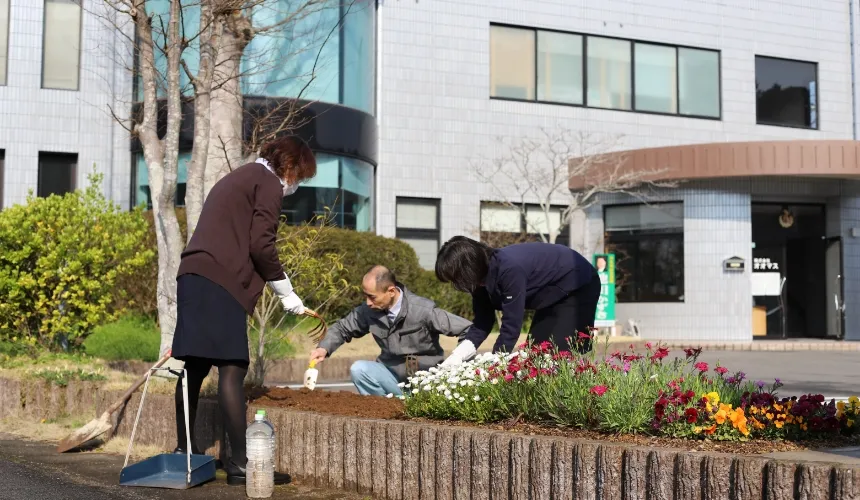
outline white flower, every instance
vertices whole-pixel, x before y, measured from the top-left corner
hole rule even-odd
[[[454,397],[457,399],[462,399],[461,395],[458,393],[454,393]]]
[[[386,395],[386,398],[392,398],[394,396],[393,393],[390,393]]]
[[[459,385],[463,387],[464,387],[470,383],[471,381],[466,380],[462,380]]]
[[[477,402],[481,399],[479,395],[475,395],[473,398],[473,400]]]
[[[423,391],[429,391],[433,388],[429,385],[424,385],[422,388]]]
[[[498,384],[498,380],[500,380],[498,378],[494,378],[491,382],[491,384],[496,385]]]
[[[451,400],[452,398],[452,397],[449,392],[449,394],[446,394],[445,397],[447,400]]]
[[[416,388],[412,390],[412,394],[417,394],[419,393],[419,389]]]
[[[405,396],[401,395],[402,396],[398,396],[398,399],[403,400],[405,400]]]
[[[398,383],[398,387],[403,388],[407,385],[406,384],[402,382],[400,383]]]
[[[446,389],[444,392],[445,396],[450,396],[452,394],[450,390]]]

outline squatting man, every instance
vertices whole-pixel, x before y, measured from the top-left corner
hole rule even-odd
[[[362,288],[366,301],[329,328],[327,335],[310,354],[310,359],[318,363],[324,360],[343,344],[370,333],[382,351],[376,361],[359,360],[352,364],[350,371],[351,379],[359,393],[363,395],[402,395],[399,385],[420,370],[426,370],[444,361],[444,351],[439,342],[439,335],[456,337],[462,342],[471,325],[470,321],[441,309],[431,300],[414,294],[398,281],[392,271],[380,264],[370,269],[362,279]]]

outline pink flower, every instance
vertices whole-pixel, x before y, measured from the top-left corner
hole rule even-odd
[[[514,378],[514,376],[510,373],[506,374],[505,373],[504,380],[507,382],[511,382]]]
[[[593,338],[588,334],[586,333],[580,332],[579,331],[578,336],[580,340],[585,340]]]
[[[709,368],[708,364],[704,362],[699,362],[694,365],[694,367],[702,373],[708,372]]]
[[[598,385],[591,388],[589,392],[592,394],[599,396],[603,396],[607,391],[608,389],[607,387],[602,385]]]
[[[728,371],[729,370],[721,366],[718,366],[713,370],[720,375],[725,375]]]

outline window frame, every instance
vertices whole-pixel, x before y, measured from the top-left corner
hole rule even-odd
[[[71,169],[70,176],[70,192],[74,192],[78,188],[77,183],[77,176],[80,159],[79,153],[75,153],[54,151],[39,151],[38,154],[37,179],[36,192],[37,197],[46,197],[51,195],[42,194],[41,190],[43,175],[43,171],[42,167],[43,161],[43,156],[49,156],[57,158],[61,157],[74,158],[74,164]]]
[[[644,206],[675,205],[680,205],[683,215],[684,200],[668,200],[653,203],[638,203],[634,202],[606,204],[601,207],[604,234],[615,232],[620,235],[620,243],[637,243],[647,240],[675,240],[680,239],[681,245],[682,270],[681,279],[682,291],[676,299],[670,300],[623,300],[616,294],[616,303],[621,304],[682,304],[686,302],[686,277],[685,220],[683,216],[680,228],[644,229],[628,229],[613,231],[606,228],[606,210],[619,207]],[[608,242],[604,240],[604,252],[608,251]],[[605,237],[611,241],[612,237]]]
[[[0,149],[0,210],[3,210],[4,204],[5,173],[5,157],[6,149]]]
[[[8,86],[9,78],[9,42],[11,38],[11,0],[7,0],[5,35],[5,41],[4,39],[6,53],[4,55],[4,62],[2,68],[0,68],[3,72],[4,78],[0,83],[0,87]],[[0,208],[2,208],[2,197],[0,197]]]
[[[46,13],[48,0],[42,0],[42,4],[43,10],[42,15],[41,62],[40,89],[47,90],[73,92],[80,92],[81,89],[83,53],[84,27],[84,17],[86,12],[84,8],[84,0],[70,0],[77,4],[81,10],[81,12],[78,29],[78,68],[76,85],[74,89],[49,87],[45,87],[45,52],[46,22],[47,18]]]
[[[722,92],[722,51],[717,49],[628,38],[598,34],[541,28],[498,22],[489,22],[490,31],[495,27],[520,29],[534,32],[534,55],[533,82],[535,90],[535,97],[531,99],[492,96],[492,74],[490,74],[489,91],[491,100],[534,103],[613,111],[661,116],[667,116],[718,121],[722,120],[723,105]],[[537,89],[539,84],[538,60],[540,55],[538,32],[549,32],[573,35],[579,35],[582,39],[582,104],[577,104],[542,100],[538,99]],[[624,41],[629,43],[630,56],[630,79],[629,86],[631,94],[631,103],[630,109],[619,109],[606,107],[588,106],[588,38],[598,38]],[[676,113],[671,113],[641,110],[636,109],[635,87],[636,75],[635,47],[637,43],[675,48],[675,81],[675,96],[678,108]],[[718,116],[713,116],[686,114],[681,114],[680,85],[680,71],[679,48],[704,51],[717,53],[717,78]]]
[[[528,219],[528,209],[533,208],[541,209],[540,203],[524,203],[511,209],[517,211],[520,219],[520,233],[510,233],[539,238],[537,241],[542,241],[540,233],[529,231]],[[479,219],[478,230],[479,237],[485,233],[498,233],[495,231],[486,231],[482,225],[482,216],[484,207],[502,207],[507,205],[503,202],[488,200],[480,200],[478,218]],[[556,238],[555,244],[561,244],[570,247],[570,220],[567,225],[563,225]],[[551,205],[551,208],[556,208],[563,211],[566,207],[563,205]],[[521,207],[526,208],[523,211]]]
[[[815,82],[815,110],[816,118],[814,126],[804,126],[780,123],[772,122],[764,122],[759,119],[758,112],[758,95],[755,96],[756,112],[756,125],[817,131],[821,129],[820,82],[820,71],[819,62],[758,54],[754,54],[754,76],[756,83],[758,79],[758,74],[755,68],[755,64],[759,58],[790,63],[808,64],[814,66]]]
[[[395,196],[395,238],[399,239],[406,238],[427,240],[436,239],[436,252],[441,248],[441,198],[406,196]],[[432,206],[436,207],[436,212],[435,229],[413,228],[398,226],[398,214],[401,202]]]

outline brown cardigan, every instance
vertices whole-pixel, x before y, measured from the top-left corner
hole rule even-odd
[[[284,270],[279,260],[275,243],[282,200],[282,187],[277,177],[264,166],[258,163],[250,163],[235,169],[214,185],[206,199],[196,228],[181,258],[178,275],[195,274],[205,277],[227,290],[244,308],[251,315],[266,282],[285,278]]]

